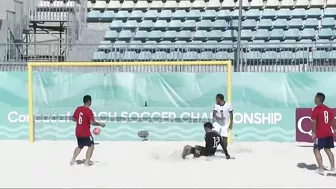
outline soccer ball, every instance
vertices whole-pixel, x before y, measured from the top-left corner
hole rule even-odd
[[[99,135],[100,133],[100,128],[94,128],[93,131],[94,136],[95,135]]]

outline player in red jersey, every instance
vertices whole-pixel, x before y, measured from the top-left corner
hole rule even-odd
[[[322,149],[324,149],[329,159],[331,166],[331,171],[335,171],[334,156],[330,148],[334,148],[333,134],[332,130],[333,129],[335,134],[336,128],[336,123],[333,111],[323,103],[325,99],[325,95],[322,93],[317,93],[315,97],[315,101],[316,107],[312,111],[312,137],[314,141],[314,153],[319,167],[318,171],[320,174],[324,174],[324,167],[322,161],[322,157],[320,151]],[[332,125],[332,129],[331,128]]]
[[[77,108],[74,113],[72,118],[75,123],[76,121],[76,131],[75,131],[77,139],[78,146],[74,151],[73,157],[72,158],[70,162],[70,166],[74,164],[77,157],[83,148],[84,146],[88,146],[88,149],[86,155],[85,165],[88,166],[90,165],[90,160],[92,156],[94,149],[94,143],[93,138],[91,134],[90,127],[90,125],[105,127],[105,125],[106,124],[97,122],[94,120],[94,116],[92,110],[89,108],[91,105],[92,100],[90,95],[86,95],[83,97],[83,101],[84,105],[82,106],[77,107]]]

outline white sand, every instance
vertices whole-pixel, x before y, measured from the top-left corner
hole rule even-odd
[[[92,161],[98,161],[94,166],[88,167],[81,165],[69,166],[69,160],[76,145],[74,141],[56,142],[37,142],[33,144],[23,141],[0,141],[1,155],[0,187],[61,187],[65,188],[76,187],[175,187],[321,187],[336,187],[336,177],[319,175],[314,171],[306,169],[298,168],[297,163],[316,164],[311,147],[298,147],[294,144],[288,143],[273,143],[269,142],[247,143],[237,143],[231,146],[231,153],[237,158],[234,160],[228,160],[221,158],[205,159],[207,158],[180,160],[180,152],[185,144],[196,144],[196,142],[102,142],[97,146]],[[329,162],[324,154],[324,164],[329,167]],[[84,159],[85,151],[80,154],[80,159]]]

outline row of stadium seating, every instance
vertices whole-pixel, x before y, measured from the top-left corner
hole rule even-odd
[[[223,9],[218,11],[214,10],[206,10],[202,11],[198,10],[192,10],[188,11],[182,10],[178,10],[174,11],[170,10],[165,10],[159,11],[150,9],[145,11],[139,10],[128,11],[122,10],[116,12],[114,11],[107,11],[101,12],[97,10],[91,10],[88,14],[88,21],[111,21],[116,19],[119,20],[199,20],[206,19],[210,20],[221,19],[237,19],[239,15],[239,10],[232,10],[232,11]],[[292,10],[288,9],[281,9],[277,10],[273,9],[263,9],[265,10],[252,9],[242,12],[243,19],[273,19],[271,20],[280,19],[291,19],[296,18],[300,19],[315,18],[327,17],[336,18],[336,8],[326,8],[324,9],[312,8],[307,10],[303,9],[296,9]]]
[[[168,60],[233,60],[235,56],[235,52],[223,51],[214,52],[210,51],[202,51],[204,52],[190,51],[185,52],[177,51],[170,51],[172,52],[158,51],[153,52],[151,51],[143,51],[139,52],[133,51],[127,51],[123,52],[117,51],[106,53],[102,51],[94,52],[93,60],[96,61],[120,60],[118,59],[134,61],[139,60],[159,60],[163,61]],[[310,52],[306,51],[298,51],[294,52],[290,51],[283,51],[279,52],[270,50],[265,52],[253,51],[241,53],[241,57],[245,59],[256,60],[260,61],[267,60],[282,60],[288,63],[297,59],[307,59],[308,56],[312,60],[320,60],[327,61],[331,59],[336,59],[336,51],[335,49],[332,51],[328,51],[318,50]]]
[[[181,41],[177,41],[173,42],[169,41],[163,41],[159,42],[153,41],[146,41],[144,42],[140,41],[134,40],[129,42],[123,41],[116,41],[112,43],[111,41],[101,41],[98,50],[111,51],[115,49],[122,48],[135,50],[138,49],[169,49],[174,48],[197,49],[216,49],[216,48],[229,50],[232,49],[233,45],[232,41],[226,40],[217,41],[213,40],[207,40],[206,42],[194,41],[189,42]],[[328,46],[336,47],[336,39],[331,40],[325,39],[320,39],[316,41],[309,39],[303,39],[299,41],[293,40],[287,40],[283,41],[277,40],[267,40],[269,41],[261,40],[254,40],[250,42],[242,39],[242,44],[253,45],[253,47],[258,50],[261,49],[267,49],[276,47],[278,49],[284,48],[287,49],[297,49],[298,47],[302,47],[303,43],[311,44],[315,44],[316,48],[320,46],[324,48],[328,48]],[[333,42],[332,46],[330,44]]]
[[[194,32],[189,30],[175,31],[158,31],[160,30],[148,31],[140,30],[133,32],[130,30],[123,30],[119,32],[114,30],[110,30],[105,33],[104,39],[107,40],[114,41],[118,40],[125,41],[137,40],[144,41],[148,40],[161,41],[186,41],[197,40],[201,41],[212,40],[230,40],[235,41],[238,36],[238,32],[235,30],[226,30],[228,31],[214,30],[209,31],[203,30],[198,30]],[[256,31],[248,30],[242,30],[241,37],[243,39],[249,40],[256,39],[271,40],[302,39],[312,39],[316,38],[325,39],[334,39],[336,35],[336,31],[329,28],[317,30],[309,28],[304,30],[294,29],[283,30],[281,29],[274,29],[270,31],[266,29],[260,29]]]
[[[224,1],[216,0],[210,0],[207,2],[203,0],[196,0],[192,2],[188,0],[185,1],[183,0],[179,2],[170,0],[166,1],[155,1],[149,2],[142,0],[135,2],[128,0],[124,1],[114,0],[108,1],[102,0],[92,1],[94,0],[88,2],[88,8],[101,9],[145,9],[149,8],[154,9],[193,9],[216,8],[233,8],[239,6],[239,1],[235,0],[222,0]],[[304,7],[325,6],[325,5],[329,6],[336,5],[336,0],[330,0],[326,1],[322,0],[243,0],[243,7],[274,7],[278,8],[283,7],[292,7],[290,8]]]
[[[206,30],[216,29],[224,31],[229,28],[233,29],[238,27],[238,20],[233,20],[229,21],[217,19],[213,21],[209,20],[203,20],[199,21],[191,20],[182,21],[178,20],[170,20],[172,21],[160,20],[155,21],[149,20],[145,20],[141,21],[131,20],[124,21],[120,20],[116,20],[112,21],[109,27],[112,30],[135,29],[141,29],[149,31],[154,30],[177,30],[175,31],[184,30],[193,30],[197,29]],[[242,28],[253,29],[274,29],[278,28],[282,29],[295,28],[301,29],[308,28],[329,28],[333,29],[336,25],[335,18],[324,18],[321,20],[311,18],[306,20],[296,19],[287,20],[285,19],[278,19],[274,21],[269,19],[255,20],[250,19],[242,21]]]

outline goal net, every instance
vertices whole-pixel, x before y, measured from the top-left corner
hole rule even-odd
[[[28,63],[28,87],[29,141],[42,140],[66,140],[73,139],[75,124],[71,119],[75,108],[83,104],[82,99],[84,95],[92,95],[92,109],[97,121],[105,122],[107,126],[102,131],[100,135],[95,137],[99,140],[141,140],[138,135],[138,131],[148,131],[148,140],[175,141],[199,141],[203,139],[204,132],[201,125],[205,122],[212,120],[212,110],[216,93],[223,93],[226,100],[231,101],[231,61],[206,61],[202,62],[98,62],[81,62],[44,63],[32,62]]]

